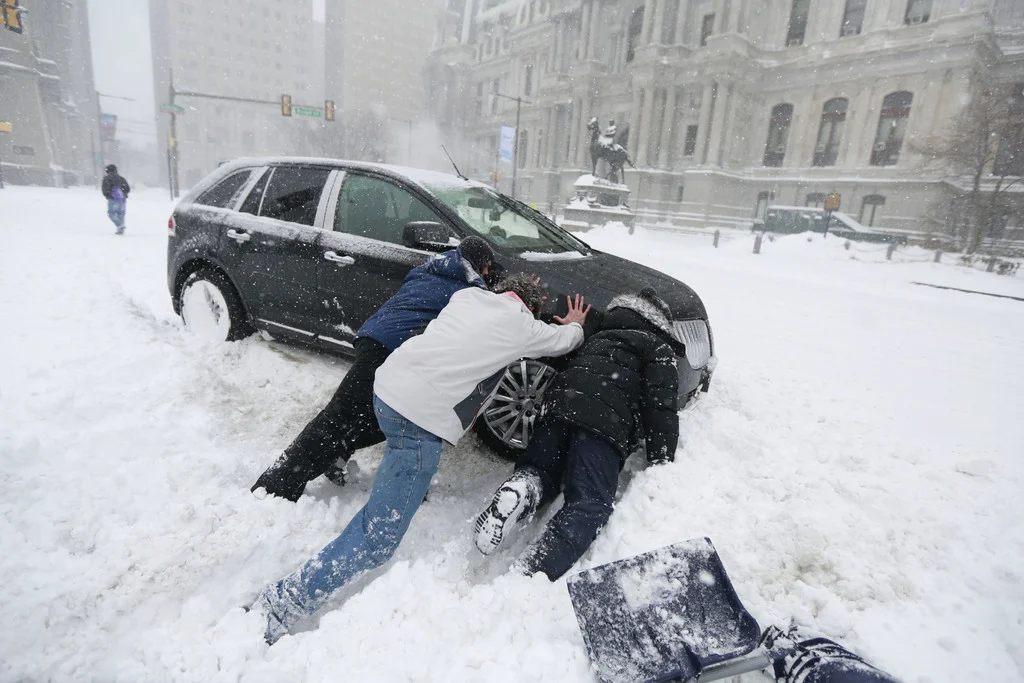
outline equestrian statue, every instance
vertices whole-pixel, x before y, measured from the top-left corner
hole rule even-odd
[[[592,117],[587,124],[587,128],[590,133],[590,142],[589,147],[592,163],[592,175],[596,176],[598,161],[603,159],[607,162],[608,168],[606,179],[613,183],[621,183],[621,172],[624,164],[628,163],[633,168],[633,163],[629,157],[626,147],[628,143],[629,128],[628,124],[617,129],[614,119],[610,119],[608,127],[602,135],[600,128],[598,117]]]

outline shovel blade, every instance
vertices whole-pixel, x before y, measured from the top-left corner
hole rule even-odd
[[[687,541],[584,571],[569,578],[567,585],[589,656],[600,679],[608,683],[642,683],[695,678],[708,666],[749,653],[756,648],[761,633],[757,623],[742,605],[709,538]]]

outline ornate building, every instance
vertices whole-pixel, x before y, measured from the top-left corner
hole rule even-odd
[[[1012,0],[506,0],[452,0],[441,18],[428,72],[428,94],[435,118],[476,177],[492,178],[501,125],[514,125],[518,97],[522,97],[516,157],[519,195],[544,207],[564,203],[578,174],[590,171],[588,119],[630,125],[629,152],[636,167],[625,174],[642,222],[679,226],[750,226],[770,204],[821,206],[827,192],[841,192],[843,210],[864,224],[920,231],[927,208],[960,182],[939,170],[924,171],[920,151],[931,137],[942,132],[965,102],[972,84],[981,80],[1024,89],[1024,3]],[[500,181],[508,189],[508,173]]]

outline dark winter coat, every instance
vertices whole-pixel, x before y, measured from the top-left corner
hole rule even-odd
[[[434,256],[423,265],[415,268],[407,275],[400,290],[363,324],[357,332],[357,337],[370,337],[391,350],[398,348],[403,342],[421,332],[439,313],[448,303],[452,295],[459,290],[473,286],[487,289],[483,279],[463,257],[460,247]]]
[[[127,199],[130,189],[128,182],[122,176],[115,172],[108,172],[103,178],[101,188],[103,196],[108,200],[113,199],[112,195],[114,187],[120,187],[124,198]]]
[[[599,331],[591,336],[574,356],[566,369],[557,375],[544,396],[544,414],[595,433],[612,443],[624,460],[638,446],[641,429],[645,438],[648,461],[673,461],[678,437],[678,377],[676,365],[676,350],[683,351],[683,347],[672,339],[670,321],[659,308],[640,296],[627,295],[618,297],[609,304]]]

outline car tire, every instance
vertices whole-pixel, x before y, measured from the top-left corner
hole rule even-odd
[[[530,359],[523,359],[509,365],[500,381],[493,399],[477,420],[474,428],[484,443],[501,456],[514,460],[525,450],[533,433],[535,422],[539,416],[543,395],[556,373],[555,369],[543,362]]]
[[[255,330],[249,320],[237,291],[224,274],[220,271],[208,268],[201,268],[188,276],[181,288],[179,296],[179,309],[185,325],[193,334],[210,341],[235,341],[251,335]]]

